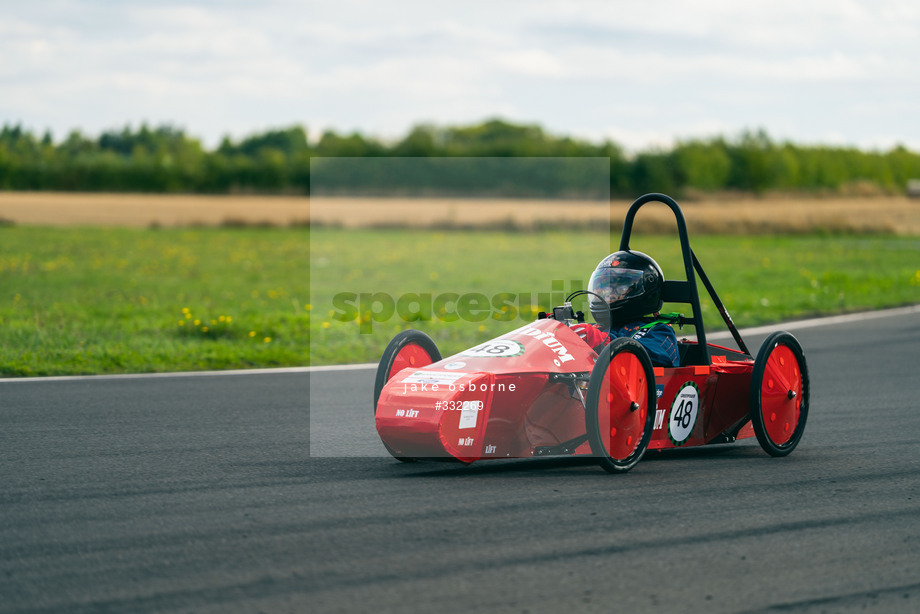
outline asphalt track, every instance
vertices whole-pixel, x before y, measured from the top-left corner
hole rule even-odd
[[[749,612],[920,611],[920,312],[859,322],[796,330],[811,369],[811,412],[801,446],[786,459],[768,458],[753,439],[727,446],[673,452],[646,459],[627,475],[610,476],[586,460],[556,459],[501,461],[468,466],[431,463],[403,464],[381,456],[370,416],[373,370],[212,376],[0,382],[0,612],[491,612]],[[339,420],[322,425],[325,450],[346,447],[360,457],[309,457],[308,401],[335,411]]]

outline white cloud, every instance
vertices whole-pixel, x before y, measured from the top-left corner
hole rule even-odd
[[[570,72],[564,62],[560,58],[540,49],[530,48],[502,53],[497,56],[497,64],[509,71],[529,76],[555,78],[567,76]]]
[[[413,0],[379,3],[350,0],[334,3],[271,0],[262,3],[201,1],[148,4],[99,0],[54,0],[41,3],[0,3],[0,122],[20,122],[39,131],[49,126],[60,139],[73,126],[92,132],[139,121],[178,123],[213,145],[223,133],[241,134],[294,122],[395,137],[417,122],[458,123],[499,115],[514,121],[538,122],[553,132],[619,140],[631,148],[669,143],[680,136],[763,127],[781,137],[813,142],[827,137],[862,145],[902,141],[920,149],[920,126],[913,118],[920,88],[915,58],[920,56],[920,5],[902,0],[777,0],[768,4],[707,0],[688,3],[653,0],[640,3],[472,0],[459,6]]]

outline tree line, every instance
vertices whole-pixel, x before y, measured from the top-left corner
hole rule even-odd
[[[76,130],[57,143],[49,132],[39,135],[18,125],[5,124],[0,132],[0,190],[19,190],[309,194],[312,187],[330,193],[392,194],[409,193],[462,193],[516,196],[597,196],[599,176],[608,181],[611,196],[628,197],[652,191],[682,195],[694,192],[741,191],[761,194],[770,191],[842,193],[857,191],[893,194],[904,193],[908,180],[920,178],[920,155],[901,146],[885,151],[868,151],[850,147],[807,145],[776,141],[763,131],[749,131],[737,136],[682,140],[672,147],[628,154],[612,140],[598,143],[548,133],[538,125],[512,123],[497,119],[466,126],[418,125],[398,141],[386,142],[356,133],[325,132],[319,139],[311,142],[303,125],[277,129],[236,140],[227,137],[215,148],[207,150],[199,140],[172,125],[129,127],[107,131],[93,139]],[[516,158],[511,176],[500,159]]]

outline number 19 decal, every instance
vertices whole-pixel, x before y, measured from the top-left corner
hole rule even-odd
[[[699,413],[699,391],[697,386],[692,380],[683,384],[675,397],[670,410],[669,425],[669,437],[674,445],[679,446],[685,443],[691,435]]]

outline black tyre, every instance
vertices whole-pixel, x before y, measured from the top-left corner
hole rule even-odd
[[[628,471],[642,458],[651,439],[657,395],[653,368],[646,350],[637,342],[631,339],[621,338],[613,341],[603,349],[591,374],[586,401],[586,424],[589,443],[593,454],[606,471],[616,473]]]
[[[781,331],[771,334],[760,348],[753,368],[750,398],[751,422],[760,445],[770,456],[779,457],[788,455],[799,443],[807,420],[809,400],[809,381],[807,367],[803,351],[798,341],[789,332]]]
[[[420,331],[410,329],[399,333],[390,342],[385,349],[379,363],[376,375],[374,393],[374,410],[375,416],[379,398],[383,388],[388,381],[401,370],[408,367],[422,367],[441,360],[441,355],[434,341],[426,334]],[[413,462],[417,459],[403,456],[397,453],[384,442],[384,446],[394,457],[403,462]]]

